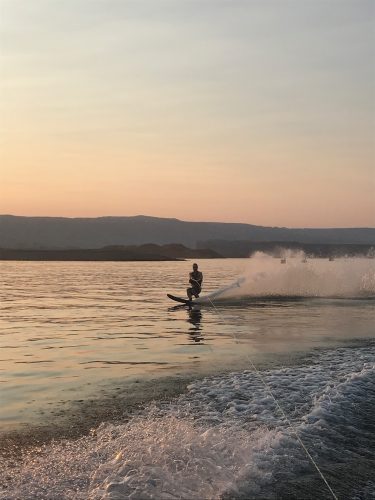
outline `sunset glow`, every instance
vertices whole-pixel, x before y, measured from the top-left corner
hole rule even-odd
[[[0,0],[1,17],[0,88],[0,214],[57,216],[148,215],[193,220],[245,222],[262,225],[300,227],[375,226],[375,195],[374,4],[373,0],[309,1],[290,0],[218,1],[159,0],[55,1]]]

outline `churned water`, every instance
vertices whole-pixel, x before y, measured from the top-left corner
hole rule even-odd
[[[154,385],[177,378],[188,381],[186,390],[168,401],[159,394],[123,422],[106,419],[76,440],[68,438],[25,449],[19,460],[5,457],[0,472],[0,498],[180,499],[331,498],[371,499],[375,497],[375,335],[374,320],[375,272],[373,259],[304,260],[302,255],[286,256],[286,264],[261,254],[251,259],[200,261],[204,277],[203,304],[190,310],[169,303],[165,293],[183,294],[192,262],[146,263],[1,263],[2,286],[1,345],[1,424],[4,437],[14,428],[27,430],[25,422],[41,422],[75,402],[101,398],[109,405],[112,388],[126,387],[142,392],[144,379],[151,380]]]

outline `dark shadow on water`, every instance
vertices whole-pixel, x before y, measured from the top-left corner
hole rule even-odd
[[[196,343],[204,342],[203,332],[202,321],[203,316],[201,307],[198,305],[194,305],[190,307],[184,304],[180,304],[175,306],[167,308],[169,312],[182,312],[184,309],[186,312],[186,320],[189,326],[187,332],[189,341]]]
[[[340,296],[294,295],[264,295],[250,296],[242,295],[244,296],[232,297],[202,298],[202,302],[198,305],[208,307],[223,308],[240,307],[245,308],[249,307],[253,308],[262,307],[284,307],[316,303],[320,305],[324,304],[345,305],[350,305],[357,306],[358,300],[365,304],[372,305],[375,299],[374,296],[365,295],[360,297]]]
[[[188,316],[187,320],[190,325],[188,332],[189,339],[197,343],[203,341],[204,339],[202,332],[202,312],[200,308],[195,306],[195,307],[187,309]]]

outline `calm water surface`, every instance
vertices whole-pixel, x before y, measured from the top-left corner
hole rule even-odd
[[[216,309],[210,305],[191,310],[178,306],[165,297],[167,292],[184,296],[192,262],[99,263],[33,262],[0,262],[1,284],[0,295],[1,303],[0,336],[1,354],[0,377],[1,425],[3,429],[24,423],[56,403],[94,396],[119,379],[124,382],[147,377],[159,377],[216,372],[248,364],[247,354],[255,363],[266,353],[301,351],[312,347],[354,338],[366,338],[374,335],[373,301],[365,297],[336,298],[318,297],[312,298],[264,297],[268,289],[250,299],[240,295],[225,303],[215,302]],[[248,268],[249,264],[247,259],[209,260],[199,262],[204,275],[204,294],[212,292],[244,275],[249,275],[252,283],[259,282],[259,273],[272,278],[274,283],[281,280],[288,281],[288,267],[269,259],[257,262],[256,273]],[[292,265],[300,280],[311,280],[311,275],[302,264]],[[292,281],[288,294],[295,296],[299,285]],[[333,269],[337,263],[325,264]]]

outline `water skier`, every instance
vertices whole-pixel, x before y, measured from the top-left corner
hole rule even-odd
[[[191,285],[191,287],[187,289],[187,293],[189,300],[192,300],[192,297],[198,298],[201,291],[203,279],[203,275],[202,272],[198,271],[198,264],[194,263],[193,266],[193,271],[189,273],[189,282]]]

